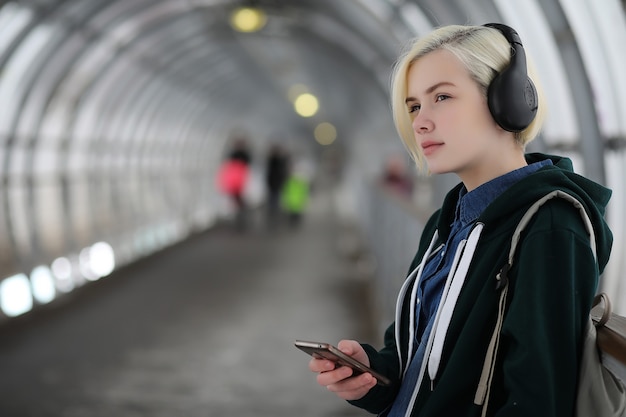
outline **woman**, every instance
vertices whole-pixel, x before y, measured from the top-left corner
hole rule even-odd
[[[395,381],[389,386],[381,386],[369,373],[352,376],[352,370],[321,359],[312,359],[308,367],[317,374],[318,383],[360,408],[387,416],[481,416],[485,396],[477,395],[477,388],[498,313],[498,296],[495,277],[505,263],[514,228],[532,203],[553,190],[562,190],[579,200],[592,220],[597,247],[597,262],[590,248],[589,236],[578,212],[570,203],[554,198],[539,210],[523,235],[510,276],[508,297],[486,411],[489,416],[573,416],[581,340],[600,274],[608,261],[613,237],[602,216],[612,191],[573,172],[570,159],[540,154],[525,154],[525,147],[540,131],[545,111],[542,96],[529,76],[523,48],[517,34],[507,26],[495,24],[482,26],[448,26],[437,29],[423,39],[417,40],[398,62],[394,71],[392,98],[394,118],[398,132],[420,168],[424,166],[433,174],[455,173],[461,180],[426,224],[409,275],[399,295],[396,320],[385,333],[385,345],[380,351],[352,340],[342,340],[337,347]]]

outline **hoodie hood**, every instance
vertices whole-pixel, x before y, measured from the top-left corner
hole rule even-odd
[[[525,156],[528,164],[550,159],[552,164],[542,168],[511,186],[498,197],[483,211],[478,220],[490,227],[496,227],[509,222],[513,217],[516,223],[526,209],[541,197],[555,190],[561,190],[573,196],[582,203],[592,222],[596,239],[598,262],[601,273],[609,260],[613,237],[604,217],[606,209],[612,193],[610,189],[574,172],[572,162],[569,158],[538,153],[530,153]],[[446,196],[441,213],[454,213],[454,208],[457,203],[459,192],[464,184],[460,183]],[[443,236],[447,236],[449,232],[450,219],[439,218],[438,228]]]

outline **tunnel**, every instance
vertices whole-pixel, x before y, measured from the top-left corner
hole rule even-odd
[[[459,179],[451,174],[433,176],[416,171],[394,126],[390,103],[390,80],[396,61],[411,41],[442,25],[503,22],[516,28],[528,50],[547,96],[548,116],[538,139],[530,144],[529,151],[563,155],[572,159],[577,172],[613,190],[605,217],[613,233],[612,257],[601,278],[599,289],[610,295],[615,313],[626,314],[625,248],[626,169],[626,54],[626,4],[618,0],[531,0],[515,2],[497,0],[0,0],[0,333],[20,332],[32,320],[40,320],[42,328],[50,311],[72,311],[72,305],[88,302],[107,280],[123,281],[120,277],[208,235],[218,236],[207,259],[225,259],[225,250],[248,252],[249,236],[236,244],[237,232],[228,232],[234,212],[216,180],[223,162],[237,140],[245,140],[251,151],[254,186],[247,191],[251,210],[263,212],[267,199],[263,181],[265,157],[271,148],[280,145],[307,174],[319,206],[330,207],[320,218],[338,223],[331,243],[345,262],[375,290],[373,328],[378,331],[392,317],[396,293],[404,279],[425,221]],[[409,169],[416,192],[402,198],[380,189],[380,178],[387,163],[395,158]]]

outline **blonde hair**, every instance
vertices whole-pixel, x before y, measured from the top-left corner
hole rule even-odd
[[[448,50],[458,58],[467,70],[471,78],[475,80],[486,98],[489,85],[496,75],[510,63],[511,47],[509,43],[499,30],[489,27],[479,26],[450,25],[438,28],[425,37],[413,40],[406,51],[401,55],[394,68],[391,88],[392,110],[395,126],[404,144],[420,169],[424,169],[424,160],[422,152],[416,141],[411,119],[406,104],[408,83],[407,74],[412,64],[430,52],[441,49]],[[542,127],[546,110],[545,99],[529,57],[527,55],[527,66],[528,74],[537,89],[538,97],[538,109],[535,117],[529,126],[521,132],[514,133],[515,141],[523,148],[537,136]]]

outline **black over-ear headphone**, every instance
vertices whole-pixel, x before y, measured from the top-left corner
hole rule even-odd
[[[493,118],[503,129],[512,132],[519,132],[525,129],[533,120],[538,108],[538,98],[536,89],[532,81],[527,74],[526,55],[520,37],[514,29],[503,24],[495,23],[490,23],[483,25],[499,30],[505,37],[512,47],[510,62],[490,83],[487,94],[489,108]]]

